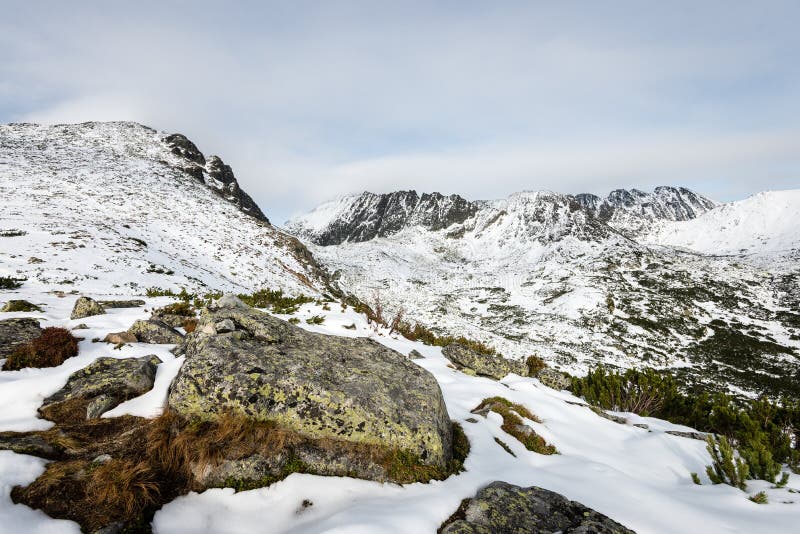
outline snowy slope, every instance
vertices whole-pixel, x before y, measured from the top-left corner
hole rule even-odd
[[[475,202],[475,213],[442,229],[432,229],[404,217],[404,209],[388,213],[393,220],[403,220],[394,231],[363,240],[360,230],[372,217],[351,207],[375,195],[348,197],[286,224],[287,229],[317,244],[311,247],[316,258],[333,273],[341,287],[370,304],[379,298],[391,314],[402,310],[410,321],[421,323],[441,334],[461,335],[487,342],[509,357],[520,358],[536,353],[576,374],[601,361],[623,367],[675,367],[687,381],[701,381],[717,387],[728,385],[736,393],[800,394],[793,377],[800,368],[800,316],[795,295],[799,295],[800,265],[797,255],[768,253],[737,259],[699,254],[670,246],[646,233],[654,228],[690,226],[729,211],[687,190],[660,188],[651,194],[615,194],[589,209],[572,196],[549,192],[522,192],[501,200]],[[798,239],[800,232],[787,224],[793,217],[786,217],[785,239]],[[735,346],[752,348],[752,356],[739,353]],[[355,235],[341,234],[347,228],[359,229]],[[599,205],[616,206],[610,213]],[[782,235],[773,225],[776,237]]]
[[[689,249],[706,254],[751,254],[787,251],[800,248],[800,190],[762,192],[743,200],[721,205],[694,219],[667,223],[657,228],[644,239],[649,242]]]
[[[236,493],[231,489],[213,489],[180,497],[157,512],[152,525],[156,534],[327,532],[368,533],[433,532],[459,505],[460,501],[491,481],[502,480],[526,486],[535,485],[553,490],[595,509],[641,534],[687,532],[699,529],[710,534],[784,533],[794,531],[800,512],[800,500],[793,491],[800,490],[800,477],[791,474],[787,488],[777,490],[765,481],[749,481],[747,494],[727,485],[710,485],[703,470],[710,461],[704,442],[667,434],[665,430],[689,430],[664,421],[628,414],[629,424],[619,424],[600,417],[570,394],[549,389],[534,379],[510,375],[501,382],[465,375],[450,368],[440,349],[409,341],[368,325],[364,317],[349,309],[343,312],[311,304],[303,306],[298,315],[302,327],[318,332],[344,336],[366,336],[406,354],[414,348],[426,357],[415,362],[431,372],[440,384],[450,417],[462,424],[472,446],[463,472],[444,481],[402,486],[345,478],[295,474],[269,487]],[[109,314],[73,321],[67,319],[74,300],[22,289],[12,295],[43,304],[44,313],[14,313],[7,316],[38,316],[46,326],[74,327],[78,322],[87,322],[86,339],[80,343],[80,355],[55,368],[0,372],[0,431],[42,428],[50,424],[35,417],[41,400],[61,387],[69,374],[101,356],[127,358],[155,353],[165,361],[159,367],[154,391],[120,405],[111,416],[126,413],[152,417],[161,412],[167,393],[166,387],[181,361],[169,352],[169,347],[134,343],[112,351],[104,344],[92,344],[89,338],[125,328],[135,320],[147,317],[144,308],[110,310]],[[44,460],[0,450],[0,532],[78,533],[77,524],[53,519],[9,500],[11,486],[29,483],[44,471]],[[483,398],[500,395],[525,406],[542,419],[543,423],[527,422],[561,453],[546,457],[529,451],[501,429],[501,419],[491,413],[485,418],[469,413]],[[746,498],[764,489],[770,498],[768,505],[757,505]],[[313,315],[325,315],[324,324],[309,326],[302,320]],[[147,308],[166,304],[168,298],[147,299]],[[495,441],[496,437],[507,443],[517,457],[510,456]],[[698,472],[704,485],[694,485],[689,473]],[[632,423],[649,425],[648,429],[633,427]],[[303,508],[304,499],[314,504]]]
[[[274,228],[236,182],[232,172],[217,156],[206,159],[184,136],[168,135],[134,123],[87,123],[75,125],[41,126],[29,124],[0,125],[0,196],[3,208],[0,212],[0,276],[25,277],[28,284],[52,290],[77,290],[110,293],[142,293],[146,287],[185,287],[231,290],[265,287],[282,288],[293,293],[316,292],[323,287],[322,275],[305,247],[296,239]]]

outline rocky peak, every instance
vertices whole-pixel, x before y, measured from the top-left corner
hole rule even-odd
[[[183,171],[206,185],[228,201],[234,204],[243,212],[265,222],[270,222],[252,198],[240,188],[231,167],[223,162],[218,156],[211,156],[207,159],[192,141],[183,135],[177,133],[166,136],[162,140],[173,154],[186,161],[186,165],[182,166]]]
[[[287,228],[300,234],[320,245],[336,245],[345,242],[361,242],[394,234],[407,227],[416,226],[435,231],[463,222],[477,212],[479,204],[468,201],[457,195],[443,195],[439,193],[424,193],[420,195],[414,190],[380,194],[365,192],[359,195],[347,197],[335,202],[325,204],[308,215],[289,222]]]
[[[600,219],[606,221],[612,221],[621,212],[635,216],[639,216],[649,220],[660,220],[681,221],[693,219],[716,206],[715,202],[686,188],[680,187],[658,186],[651,194],[637,189],[618,189],[613,191],[604,199],[592,194],[578,194],[573,197],[577,203]]]

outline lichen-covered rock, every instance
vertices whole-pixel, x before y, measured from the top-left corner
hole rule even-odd
[[[478,491],[475,497],[463,501],[458,511],[444,523],[440,531],[444,534],[547,534],[559,532],[565,534],[634,534],[634,532],[604,515],[554,492],[537,487],[521,487],[502,482],[494,482]]]
[[[187,317],[182,315],[167,313],[153,313],[150,318],[151,321],[158,321],[168,325],[173,328],[182,327],[187,319]]]
[[[559,371],[546,367],[537,372],[536,376],[542,384],[556,390],[562,390],[570,388],[571,382],[569,376]]]
[[[155,344],[175,344],[183,342],[183,336],[177,331],[166,323],[156,320],[138,320],[128,329],[127,333],[133,335],[139,342]]]
[[[506,359],[500,356],[482,354],[462,345],[453,342],[442,349],[442,354],[456,366],[460,370],[468,374],[474,374],[500,380],[510,373],[515,373],[523,376],[527,375],[527,366],[522,362]]]
[[[77,399],[88,400],[86,419],[97,418],[106,411],[129,399],[143,394],[152,389],[154,382],[157,366],[161,361],[156,355],[132,359],[118,359],[107,357],[100,358],[84,368],[72,374],[63,388],[44,400],[39,410],[45,416],[58,409],[58,404]]]
[[[81,296],[76,301],[70,316],[70,319],[74,320],[97,315],[106,314],[105,310],[101,304],[89,297]]]
[[[42,332],[38,320],[30,318],[16,318],[12,319],[0,320],[0,358],[6,358],[12,354],[17,348],[39,337]]]
[[[216,306],[216,311],[205,311],[195,332],[187,336],[184,345],[186,361],[171,386],[168,401],[169,407],[185,418],[215,419],[222,411],[242,414],[259,421],[269,421],[313,439],[332,439],[408,451],[417,455],[425,464],[443,466],[451,457],[451,424],[438,383],[429,372],[410,362],[405,356],[366,338],[345,338],[308,332],[270,315],[232,301],[229,307]],[[227,320],[234,324],[235,331],[217,334],[214,325]]]

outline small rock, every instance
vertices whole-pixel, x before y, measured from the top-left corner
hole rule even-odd
[[[664,432],[667,434],[672,435],[679,437],[704,441],[707,439],[707,434],[705,433],[693,431],[681,431],[669,430]]]
[[[637,424],[633,424],[633,426],[639,428],[647,430],[649,430],[649,425],[642,423],[635,423]]]
[[[111,455],[107,454],[101,454],[93,459],[92,462],[94,464],[101,464],[106,463],[112,460],[112,459]]]
[[[230,319],[224,319],[214,324],[214,329],[215,327],[217,333],[221,334],[235,331],[236,329],[234,322]]]
[[[0,312],[32,312],[37,311],[41,312],[42,310],[40,307],[26,300],[9,300],[1,309],[0,307]]]
[[[97,302],[89,297],[82,296],[77,299],[70,316],[72,320],[98,315],[105,314],[105,309]]]
[[[146,304],[144,300],[135,299],[133,300],[109,300],[99,301],[99,304],[104,308],[131,308],[144,306]]]
[[[90,329],[89,328],[89,326],[84,323],[81,323],[71,329],[76,330]]]
[[[231,309],[248,310],[250,307],[233,294],[225,294],[210,305],[208,310],[215,311],[226,309]]]
[[[138,320],[128,329],[127,333],[132,334],[139,342],[157,344],[176,344],[182,342],[183,336],[177,331],[168,325],[162,322],[153,320]]]
[[[106,335],[103,341],[107,343],[118,344],[130,343],[134,343],[138,341],[136,336],[126,331],[121,331],[123,332],[110,333]]]
[[[423,359],[424,357],[422,354],[415,349],[413,349],[408,353],[408,357],[412,359]]]
[[[477,423],[479,422],[476,418],[470,417],[465,420],[466,421],[470,423]]]
[[[12,354],[17,348],[39,337],[42,332],[38,320],[30,318],[16,318],[12,319],[0,320],[0,358],[6,358]]]
[[[604,515],[575,501],[571,501],[559,494],[539,487],[521,487],[502,482],[493,482],[477,492],[475,497],[464,500],[458,510],[442,526],[439,531],[446,534],[518,533],[547,534],[553,533],[634,534],[634,532]]]
[[[4,432],[0,434],[0,450],[8,450],[20,454],[25,454],[47,458],[55,458],[59,451],[48,441],[39,435],[27,433]]]

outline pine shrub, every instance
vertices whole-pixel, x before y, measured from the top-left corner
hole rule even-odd
[[[706,467],[706,471],[713,484],[725,483],[743,490],[747,489],[745,481],[748,478],[749,472],[747,463],[736,455],[733,449],[725,436],[721,436],[718,440],[712,436],[708,436],[707,441],[707,449],[712,458],[712,465]]]

